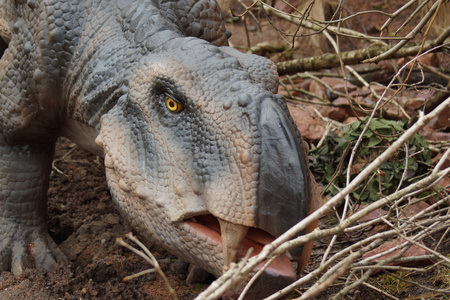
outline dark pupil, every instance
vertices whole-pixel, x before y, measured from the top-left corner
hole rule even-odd
[[[169,106],[173,108],[175,105],[176,104],[172,101],[170,101],[169,104]]]

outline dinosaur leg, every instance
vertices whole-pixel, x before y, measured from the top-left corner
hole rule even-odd
[[[46,216],[47,192],[49,176],[54,149],[54,142],[49,145],[10,145],[2,140],[0,135],[0,271],[10,270],[16,275],[21,274],[26,268],[33,267],[49,270],[54,268],[57,260],[64,256],[50,236],[47,231]]]

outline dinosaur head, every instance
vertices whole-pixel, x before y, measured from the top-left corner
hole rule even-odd
[[[240,260],[251,247],[256,255],[263,247],[307,215],[310,201],[306,157],[300,137],[281,96],[276,95],[278,77],[272,63],[260,57],[241,53],[228,47],[215,47],[202,40],[193,38],[178,38],[161,45],[139,65],[130,78],[128,93],[121,97],[115,107],[102,117],[100,134],[96,141],[104,150],[108,182],[116,203],[139,232],[172,252],[218,276],[234,262]],[[295,279],[295,273],[288,256],[280,256],[269,268],[263,276],[274,289],[280,288]],[[300,259],[301,249],[293,249],[291,256]]]

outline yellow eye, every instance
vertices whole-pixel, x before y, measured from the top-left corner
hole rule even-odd
[[[178,102],[167,96],[166,97],[166,107],[171,111],[175,113],[181,112],[183,109],[184,108],[182,104]]]

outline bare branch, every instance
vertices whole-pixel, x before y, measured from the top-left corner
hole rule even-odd
[[[340,66],[340,62],[339,57],[342,57],[342,62],[346,65],[351,65],[363,63],[388,51],[390,48],[383,46],[373,46],[366,49],[354,50],[340,53],[340,55],[336,54],[324,54],[322,55],[281,62],[277,64],[278,73],[281,75],[294,74],[300,72],[310,71],[337,67]],[[450,44],[449,38],[441,42],[439,37],[437,39],[425,42],[423,46],[419,45],[408,47],[404,47],[394,52],[391,52],[390,56],[383,56],[383,59],[396,59],[416,55],[418,54],[420,50],[425,51],[435,48],[438,52],[440,48],[439,46]],[[450,36],[450,29],[448,33]]]

